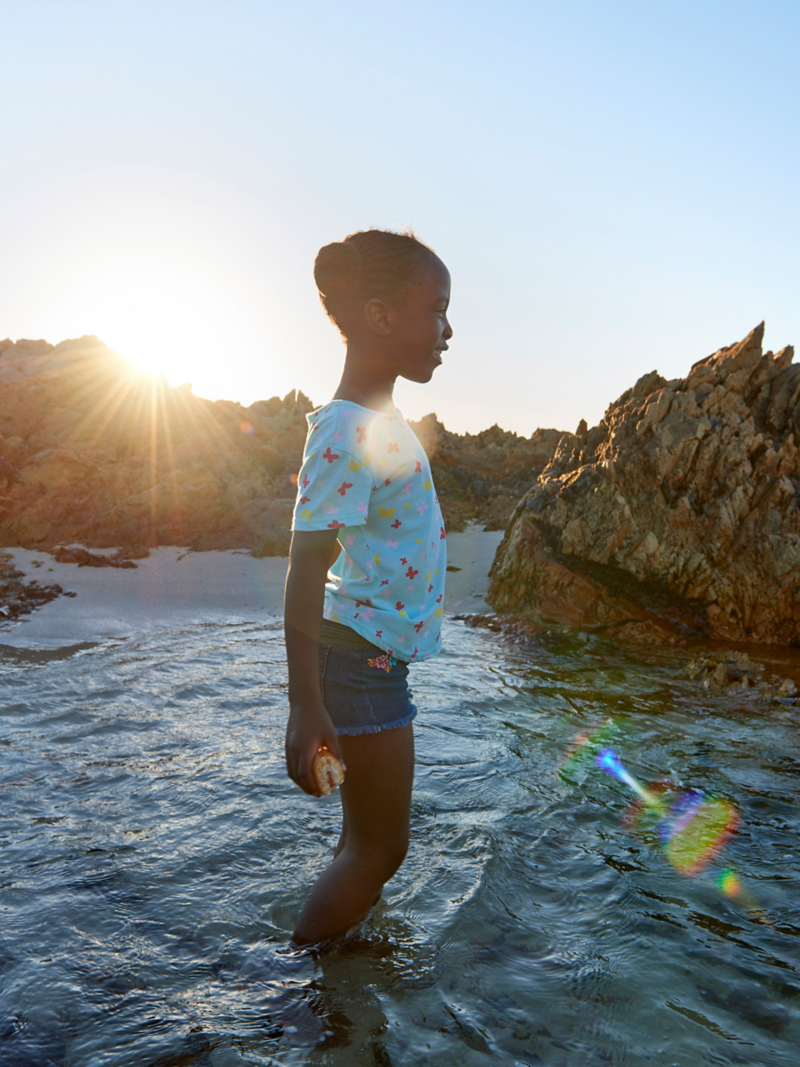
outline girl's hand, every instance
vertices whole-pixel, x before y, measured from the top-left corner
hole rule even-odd
[[[336,734],[327,711],[321,703],[301,707],[293,706],[290,711],[287,727],[285,743],[287,771],[290,778],[308,794],[317,797],[322,795],[312,771],[312,760],[321,747],[327,748],[339,761],[346,770]]]

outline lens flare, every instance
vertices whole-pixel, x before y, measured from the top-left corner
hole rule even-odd
[[[617,732],[617,727],[615,722],[612,718],[608,718],[596,726],[578,734],[567,750],[558,772],[561,779],[568,779],[594,759],[600,749],[604,748]]]
[[[608,720],[587,733],[579,733],[567,750],[559,772],[563,777],[590,758],[602,770],[627,786],[636,794],[636,799],[625,815],[624,825],[659,847],[667,860],[679,873],[691,877],[706,868],[719,854],[739,824],[739,814],[733,804],[724,797],[694,789],[678,793],[668,783],[658,782],[646,788],[627,770],[614,749],[606,744],[614,728],[613,720]],[[760,921],[772,926],[769,917],[747,891],[732,868],[726,868],[714,878],[716,887],[726,896],[737,901]]]

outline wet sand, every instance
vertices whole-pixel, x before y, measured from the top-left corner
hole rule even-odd
[[[287,561],[285,557],[254,558],[245,551],[193,553],[177,547],[161,547],[131,569],[79,567],[75,564],[56,562],[48,553],[24,549],[10,549],[16,566],[29,579],[37,579],[42,586],[55,581],[76,597],[60,597],[0,631],[0,644],[21,648],[53,648],[123,636],[187,622],[252,621],[281,614]],[[447,574],[445,609],[448,614],[487,611],[488,572],[503,531],[487,532],[473,526],[462,533],[448,534],[448,566],[456,568]]]

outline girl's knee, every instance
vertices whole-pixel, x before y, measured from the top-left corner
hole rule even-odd
[[[407,834],[398,835],[393,838],[367,842],[353,842],[352,847],[359,854],[360,862],[371,870],[376,878],[382,883],[388,881],[401,866],[407,854],[409,841]],[[347,848],[352,846],[349,841]]]

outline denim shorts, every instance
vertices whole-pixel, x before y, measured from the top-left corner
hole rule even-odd
[[[356,735],[400,728],[410,724],[417,714],[408,686],[408,664],[391,658],[381,649],[363,640],[346,644],[329,642],[323,632],[320,645],[320,681],[323,701],[338,735]]]

